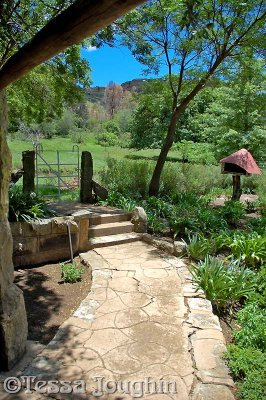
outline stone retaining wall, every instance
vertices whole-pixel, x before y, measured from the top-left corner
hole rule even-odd
[[[20,222],[10,223],[13,240],[13,261],[15,267],[39,264],[47,262],[56,262],[61,260],[70,258],[69,239],[67,227],[69,223],[74,254],[88,250],[88,239],[89,217],[91,213],[87,211],[80,211],[66,217],[57,217],[49,219],[43,219],[29,223],[25,222]]]

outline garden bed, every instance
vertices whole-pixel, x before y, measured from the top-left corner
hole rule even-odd
[[[89,268],[85,268],[80,282],[72,283],[62,283],[60,264],[50,264],[42,266],[28,269],[20,269],[15,272],[15,283],[23,290],[29,327],[28,339],[37,341],[43,344],[49,343],[57,331],[60,325],[77,309],[81,302],[89,294],[91,283],[91,276]]]

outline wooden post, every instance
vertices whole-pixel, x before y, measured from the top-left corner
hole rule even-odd
[[[32,151],[24,151],[22,154],[23,174],[23,192],[26,193],[30,193],[35,191],[35,152],[34,150]]]
[[[239,201],[242,193],[241,186],[241,184],[240,175],[233,175],[233,194],[231,199],[237,201]]]
[[[80,202],[83,203],[92,203],[93,201],[92,191],[93,165],[93,161],[91,153],[87,151],[83,151],[82,153],[81,160],[81,171],[80,192]]]

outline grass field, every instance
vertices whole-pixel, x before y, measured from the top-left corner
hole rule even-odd
[[[93,136],[88,138],[87,142],[79,145],[80,152],[85,151],[91,151],[94,163],[94,172],[96,176],[99,170],[106,165],[106,160],[110,157],[117,159],[130,158],[134,159],[143,158],[152,159],[157,157],[159,153],[159,149],[136,150],[132,149],[117,147],[104,147],[97,144]],[[74,145],[70,138],[55,137],[51,139],[43,139],[41,143],[43,147],[43,157],[50,163],[56,162],[56,150],[65,151],[71,151]],[[21,167],[22,152],[28,150],[32,150],[33,146],[30,141],[16,140],[9,140],[8,143],[11,150],[14,169]],[[60,158],[61,162],[75,162],[77,159],[77,154],[65,153],[61,153]],[[178,160],[180,156],[177,151],[171,151],[169,154],[169,158]]]

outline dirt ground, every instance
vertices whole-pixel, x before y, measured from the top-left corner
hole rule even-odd
[[[61,280],[61,270],[59,264],[51,264],[32,268],[15,270],[15,283],[23,290],[27,315],[28,319],[29,329],[28,339],[38,341],[43,344],[47,344],[53,338],[59,327],[73,312],[79,306],[81,301],[86,297],[89,292],[91,284],[91,279],[89,269],[84,266],[84,272],[81,281],[76,283],[63,283]]]

